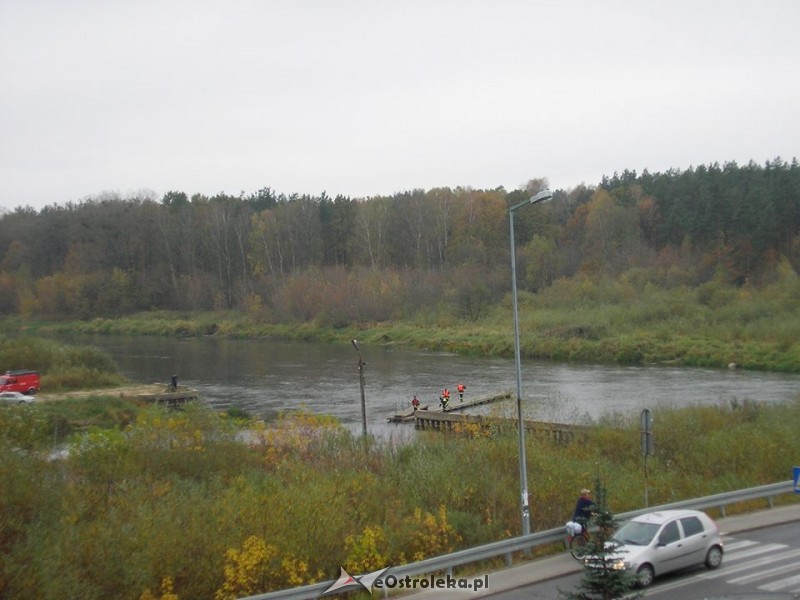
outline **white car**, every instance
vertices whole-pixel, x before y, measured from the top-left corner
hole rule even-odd
[[[19,392],[9,391],[0,392],[0,402],[9,403],[23,404],[28,403],[35,401],[35,397],[26,395]]]
[[[692,510],[665,510],[641,515],[630,520],[618,529],[610,540],[616,547],[611,558],[613,568],[628,570],[636,575],[639,586],[646,587],[652,583],[655,577],[675,570],[702,565],[710,569],[719,568],[723,557],[723,544],[717,524],[704,512]],[[587,559],[587,565],[591,566],[592,559]]]

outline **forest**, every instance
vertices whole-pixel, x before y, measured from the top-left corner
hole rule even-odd
[[[510,293],[508,208],[549,185],[545,179],[533,179],[522,190],[441,188],[362,198],[275,194],[269,187],[250,194],[205,196],[170,190],[161,199],[110,194],[36,209],[19,207],[0,216],[0,315],[24,318],[59,319],[116,318],[144,310],[242,310],[265,322],[287,323],[313,321],[335,326],[402,320],[433,310],[446,310],[460,320],[476,321]],[[713,280],[740,289],[757,289],[774,281],[778,274],[800,270],[800,164],[778,158],[763,165],[724,163],[656,173],[625,171],[603,179],[598,185],[555,191],[552,201],[518,211],[514,218],[519,290],[534,294],[563,279],[628,279],[640,287],[695,288]]]

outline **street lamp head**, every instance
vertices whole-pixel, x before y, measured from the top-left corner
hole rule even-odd
[[[539,192],[530,198],[528,202],[531,204],[533,204],[551,199],[553,196],[552,192],[548,188]]]
[[[524,206],[531,204],[533,204],[551,199],[553,195],[549,189],[546,189],[539,192],[533,196],[513,206],[509,209],[512,214],[517,210]]]

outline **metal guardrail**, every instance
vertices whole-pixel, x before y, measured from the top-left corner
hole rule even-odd
[[[391,574],[399,579],[444,571],[451,576],[453,568],[503,556],[507,565],[511,565],[513,553],[527,550],[534,547],[565,540],[565,531],[563,527],[552,529],[491,543],[412,563],[391,568]],[[673,509],[701,509],[718,508],[725,517],[725,507],[730,504],[766,498],[771,509],[776,495],[794,492],[794,481],[788,481],[765,485],[732,492],[721,493],[704,497],[635,510],[614,515],[618,520],[625,520],[649,512]],[[323,582],[291,589],[250,596],[240,600],[311,600],[319,598],[336,580]]]

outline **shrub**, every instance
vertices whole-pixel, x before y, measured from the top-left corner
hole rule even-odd
[[[338,577],[340,566],[363,572],[520,534],[518,450],[515,431],[490,431],[479,436],[424,434],[399,447],[373,440],[366,444],[333,421],[302,413],[284,415],[271,426],[235,421],[198,404],[176,412],[157,407],[140,408],[135,421],[123,427],[103,413],[108,429],[75,430],[70,453],[60,460],[48,461],[51,417],[44,404],[0,410],[0,591],[4,598],[119,597],[232,597]],[[787,479],[785,456],[800,456],[800,400],[790,405],[771,406],[742,402],[733,405],[654,409],[655,455],[648,459],[650,502],[654,504]],[[645,482],[639,450],[639,419],[618,416],[587,428],[581,442],[564,446],[532,436],[527,438],[528,476],[533,531],[560,526],[570,517],[577,490],[598,478],[607,483],[609,505],[616,513],[641,507]],[[101,400],[84,406],[87,415]]]

